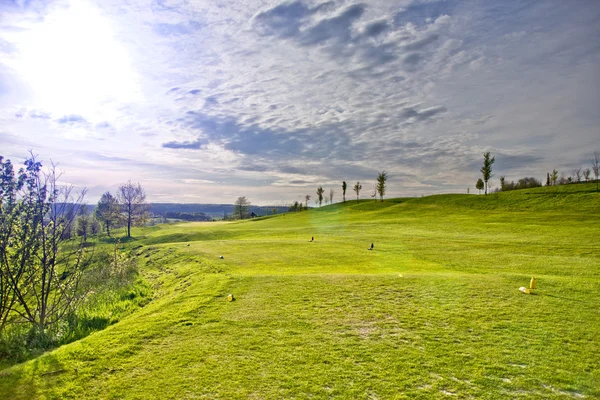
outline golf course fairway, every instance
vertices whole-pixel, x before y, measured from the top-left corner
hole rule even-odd
[[[0,370],[0,398],[5,399],[331,399],[529,399],[600,398],[600,196],[592,183],[479,195],[441,195],[410,199],[354,200],[301,212],[242,221],[165,224],[133,230],[134,239],[121,243],[122,251],[135,256],[152,298],[146,305],[103,330],[32,359]],[[528,286],[533,276],[538,284],[533,294],[521,294],[519,287]],[[230,293],[236,301],[226,301]]]

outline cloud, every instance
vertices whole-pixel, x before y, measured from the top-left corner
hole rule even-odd
[[[176,149],[187,149],[196,150],[200,149],[208,143],[207,141],[200,138],[194,141],[185,141],[181,142],[173,141],[161,144],[163,148]]]
[[[401,114],[405,119],[409,119],[419,121],[424,121],[428,120],[432,118],[436,115],[448,111],[445,107],[441,106],[437,106],[421,109],[417,109],[417,104],[412,106],[408,106],[403,108]]]
[[[51,117],[49,113],[44,112],[40,111],[32,110],[29,114],[30,118],[37,119],[50,119]]]
[[[180,36],[190,34],[202,28],[204,26],[199,22],[191,20],[189,21],[174,24],[170,23],[160,23],[154,24],[152,28],[155,33],[160,36]]]
[[[261,199],[288,199],[318,184],[334,187],[359,180],[370,187],[380,169],[390,170],[390,196],[464,189],[475,182],[484,149],[495,149],[497,174],[530,175],[584,160],[597,141],[599,81],[597,71],[600,53],[597,43],[600,6],[574,7],[559,1],[537,2],[510,0],[501,2],[409,0],[336,1],[322,2],[314,0],[229,2],[227,8],[216,2],[154,2],[149,6],[134,0],[126,8],[117,0],[96,1],[98,9],[113,29],[111,37],[125,50],[144,88],[144,100],[132,102],[112,97],[88,111],[75,107],[59,111],[37,104],[14,61],[23,48],[28,31],[51,19],[54,12],[68,6],[53,2],[1,3],[3,19],[0,29],[0,118],[7,151],[18,151],[15,137],[24,137],[56,159],[82,171],[81,186],[88,179],[107,181],[107,174],[97,175],[92,164],[101,157],[80,152],[90,148],[111,159],[103,159],[103,166],[122,182],[130,174],[149,181],[149,194],[172,192],[172,200],[187,191],[198,199],[236,198],[241,191],[260,203]],[[205,182],[183,186],[192,179],[219,182],[219,191]]]
[[[87,123],[87,120],[81,116],[72,114],[73,115],[66,115],[55,121],[59,123],[60,124],[80,124]]]

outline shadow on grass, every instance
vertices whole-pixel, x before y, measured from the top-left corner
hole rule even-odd
[[[527,192],[523,193],[524,195],[537,196],[544,197],[569,196],[573,194],[592,193],[596,193],[596,192],[595,188],[594,190],[586,190],[564,191],[558,191],[554,192],[550,191],[544,192]]]
[[[546,296],[563,300],[567,300],[577,302],[583,303],[584,301],[582,300],[565,297],[553,295],[551,294],[544,294],[544,296]]]
[[[49,387],[54,386],[55,376],[68,372],[63,363],[58,360],[56,356],[49,354],[45,355],[33,361],[31,368],[17,368],[0,372],[0,387],[2,390],[2,398],[10,399],[15,398],[36,398],[41,390],[45,390]],[[42,377],[41,381],[38,377]]]

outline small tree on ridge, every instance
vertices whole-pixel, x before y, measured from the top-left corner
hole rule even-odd
[[[485,184],[485,195],[487,195],[488,189],[488,185],[489,179],[493,176],[492,173],[492,166],[495,161],[495,158],[493,157],[490,158],[490,153],[489,151],[484,153],[484,162],[483,166],[480,171],[482,172],[484,184]]]

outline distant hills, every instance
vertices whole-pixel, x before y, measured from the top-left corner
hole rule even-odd
[[[204,220],[221,219],[234,213],[234,206],[231,204],[210,204],[188,203],[150,203],[150,212],[155,216],[159,216],[167,218],[190,220]],[[274,208],[278,214],[288,212],[289,206],[259,206],[251,205],[248,212],[253,213],[258,216],[272,215]],[[88,213],[93,213],[96,204],[88,204],[87,209]]]

